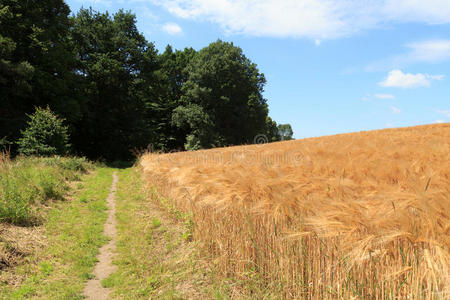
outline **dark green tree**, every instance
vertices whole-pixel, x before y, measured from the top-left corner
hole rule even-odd
[[[260,73],[256,65],[245,56],[240,48],[228,43],[219,40],[200,50],[190,62],[187,68],[188,78],[182,88],[181,102],[183,107],[194,104],[202,108],[204,114],[208,116],[214,135],[212,145],[209,138],[203,141],[205,137],[197,136],[200,145],[219,146],[234,145],[252,143],[254,136],[266,132],[266,119],[268,112],[266,101],[262,95],[264,85],[266,81],[264,75]],[[199,129],[191,127],[189,135],[196,135]]]
[[[121,10],[111,17],[108,13],[101,13],[88,9],[81,9],[74,19],[74,26],[71,33],[78,59],[77,73],[84,79],[82,88],[87,101],[83,117],[76,126],[77,130],[73,136],[73,140],[80,152],[95,158],[102,157],[110,160],[117,159],[125,159],[131,156],[130,149],[144,147],[151,141],[151,131],[144,119],[145,113],[148,109],[146,105],[150,100],[146,98],[152,95],[151,90],[154,70],[157,68],[156,51],[153,44],[147,42],[143,35],[137,30],[135,15]]]
[[[195,150],[212,147],[220,138],[214,131],[214,126],[210,119],[208,114],[204,111],[202,107],[196,104],[189,103],[187,106],[179,106],[174,109],[172,117],[172,124],[181,129],[190,129],[190,133],[186,137],[186,142],[184,146],[186,150]]]
[[[292,140],[293,138],[293,132],[292,128],[290,124],[279,124],[278,127],[278,132],[280,140]]]
[[[280,136],[278,126],[276,122],[272,120],[268,115],[266,118],[266,132],[265,134],[267,138],[267,141],[270,142],[280,141]]]
[[[70,147],[69,143],[68,128],[62,124],[64,120],[59,118],[47,107],[46,109],[36,108],[36,111],[32,115],[28,115],[30,120],[27,122],[28,126],[22,133],[22,137],[18,141],[19,149],[19,153],[26,155],[37,155],[41,156],[64,155],[68,152]]]
[[[34,106],[44,106],[49,105],[58,112],[67,115],[76,116],[73,97],[73,58],[68,40],[68,34],[71,24],[68,16],[70,10],[63,0],[1,0],[0,5],[0,126],[0,137],[7,137],[11,140],[16,140],[26,121],[26,113],[32,113]]]
[[[155,73],[154,77],[158,84],[152,86],[153,95],[147,96],[147,113],[146,120],[150,121],[150,126],[155,134],[156,139],[154,144],[155,148],[166,151],[173,149],[182,149],[189,131],[185,126],[179,127],[172,123],[172,114],[175,108],[181,105],[180,99],[182,95],[182,88],[187,79],[188,75],[186,68],[190,61],[195,55],[196,51],[191,48],[187,48],[182,51],[178,50],[174,51],[171,46],[167,46],[164,52],[158,56],[158,69]]]

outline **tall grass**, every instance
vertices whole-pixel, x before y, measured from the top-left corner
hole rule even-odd
[[[262,286],[267,286],[284,298],[329,299],[343,298],[384,299],[445,299],[450,297],[450,124],[436,125],[357,133],[268,144],[169,154],[146,154],[141,160],[148,182],[180,209],[191,213],[194,221],[194,238],[200,243],[205,254],[211,255],[224,275],[242,279],[257,278]]]
[[[78,179],[80,174],[90,168],[90,164],[85,159],[81,158],[49,157],[50,158],[27,157],[21,157],[11,160],[7,153],[0,154],[0,222],[9,223],[19,225],[30,225],[38,221],[40,215],[39,206],[52,199],[61,199],[67,188],[67,181]]]

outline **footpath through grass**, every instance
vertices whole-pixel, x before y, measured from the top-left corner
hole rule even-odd
[[[81,181],[69,183],[60,180],[61,185],[67,186],[64,191],[68,192],[62,201],[61,196],[54,197],[56,201],[46,202],[46,206],[34,206],[35,197],[23,198],[34,200],[28,202],[22,201],[22,207],[26,208],[27,214],[22,218],[10,218],[11,223],[28,224],[38,216],[41,221],[36,225],[43,224],[38,227],[17,227],[3,223],[0,232],[0,246],[3,242],[3,250],[12,250],[20,248],[20,240],[7,238],[8,231],[25,233],[26,242],[30,242],[29,236],[34,236],[34,243],[20,254],[16,265],[6,266],[0,265],[0,299],[83,299],[82,291],[86,281],[92,277],[91,273],[96,262],[96,257],[99,247],[106,242],[102,232],[104,223],[106,219],[106,200],[111,182],[113,168],[98,168],[88,174],[76,173]],[[2,195],[3,203],[10,201]],[[32,172],[39,172],[32,166]],[[36,209],[45,210],[44,214]],[[48,172],[56,172],[54,168]],[[26,172],[22,169],[16,172]],[[10,179],[14,177],[9,173]]]
[[[118,224],[117,253],[114,263],[118,265],[118,270],[102,282],[103,286],[112,288],[114,296],[120,299],[208,299],[214,298],[211,283],[210,271],[199,257],[194,244],[190,237],[190,223],[175,212],[164,208],[164,204],[157,199],[152,197],[149,191],[145,189],[140,170],[133,168],[119,171],[119,180],[116,197],[116,216]]]

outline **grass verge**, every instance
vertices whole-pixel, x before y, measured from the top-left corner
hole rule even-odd
[[[204,264],[199,260],[195,245],[190,240],[190,225],[164,209],[156,199],[152,201],[141,177],[140,171],[133,168],[119,171],[119,180],[116,197],[116,215],[118,226],[117,254],[114,263],[118,265],[118,270],[102,282],[103,286],[112,288],[114,296],[121,299],[206,299],[213,298],[208,288],[210,279],[207,275],[208,271]]]
[[[93,166],[83,158],[55,157],[42,158],[38,157],[21,157],[11,160],[7,154],[0,154],[0,223],[6,223],[24,226],[35,225],[41,222],[45,210],[41,209],[51,200],[60,200],[68,188],[68,181],[78,180],[82,174]]]
[[[93,276],[91,273],[96,262],[96,256],[98,252],[98,248],[106,242],[103,232],[103,225],[106,219],[106,198],[109,192],[113,169],[107,168],[100,168],[95,172],[81,176],[82,181],[73,185],[73,190],[67,197],[67,201],[60,201],[53,203],[47,214],[44,224],[41,229],[41,246],[35,249],[15,268],[0,271],[0,299],[82,299],[82,290],[86,281]],[[12,278],[22,278],[14,283],[7,281]]]

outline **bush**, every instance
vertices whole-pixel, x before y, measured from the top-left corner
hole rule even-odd
[[[63,125],[63,119],[58,118],[48,107],[46,109],[36,108],[36,112],[29,116],[31,120],[27,122],[28,126],[25,131],[21,131],[23,137],[18,140],[19,149],[19,153],[26,155],[48,156],[55,155],[65,155],[69,150],[70,146],[68,142],[69,136],[67,132],[68,128]]]

